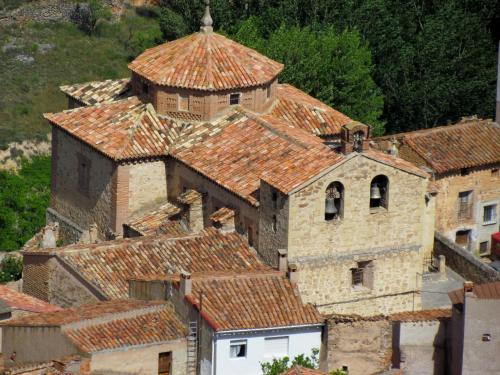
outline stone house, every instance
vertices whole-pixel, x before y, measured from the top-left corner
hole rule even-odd
[[[174,231],[194,233],[213,224],[211,216],[223,208],[234,212],[233,225],[267,264],[277,266],[279,250],[283,250],[298,269],[298,287],[305,302],[316,303],[322,312],[377,314],[420,308],[419,293],[423,251],[432,247],[433,199],[428,193],[428,174],[407,161],[370,148],[370,128],[351,119],[291,86],[277,83],[283,66],[212,31],[209,12],[199,32],[145,51],[129,65],[132,76],[129,80],[97,82],[62,87],[73,109],[45,116],[52,126],[52,182],[50,207],[47,212],[47,222],[58,222],[61,238],[66,242],[108,239]],[[186,194],[193,189],[198,195]]]
[[[3,339],[4,352],[10,357],[5,362],[6,368],[36,363],[44,363],[61,358],[78,355],[86,360],[87,373],[104,374],[120,373],[125,374],[145,374],[186,375],[188,363],[187,356],[187,328],[175,313],[171,305],[160,302],[151,302],[127,300],[117,300],[110,302],[102,302],[53,312],[15,318],[2,324],[4,332]]]
[[[261,373],[261,363],[286,356],[293,358],[300,354],[311,355],[312,349],[320,349],[323,324],[323,318],[311,304],[302,304],[295,285],[295,275],[293,271],[289,272],[289,280],[282,271],[257,271],[241,274],[228,272],[218,273],[182,273],[159,278],[155,276],[130,280],[130,297],[144,299],[166,299],[174,305],[176,310],[193,331],[199,348],[196,354],[198,365],[198,374],[230,375],[234,374],[253,375]]]
[[[450,292],[449,296],[453,304],[452,313],[451,361],[450,374],[455,375],[482,374],[491,375],[500,373],[500,360],[498,356],[500,352],[500,320],[498,312],[500,311],[500,282],[496,282],[476,285],[471,282],[465,282],[463,289]]]
[[[437,194],[435,201],[435,227],[438,232],[474,253],[489,255],[491,248],[491,235],[499,231],[500,189],[500,125],[490,120],[483,120],[475,118],[466,118],[457,124],[405,133],[392,136],[399,144],[398,155],[429,171]],[[381,148],[389,149],[388,136],[377,140]]]

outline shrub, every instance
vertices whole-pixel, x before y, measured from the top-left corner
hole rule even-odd
[[[19,280],[22,276],[22,272],[23,266],[22,260],[16,258],[11,256],[7,256],[0,262],[0,282],[6,282]]]

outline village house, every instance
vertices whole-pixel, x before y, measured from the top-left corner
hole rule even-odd
[[[312,305],[301,302],[296,285],[295,273],[291,270],[287,276],[281,271],[255,271],[242,274],[228,272],[191,274],[186,272],[159,278],[155,276],[130,280],[130,297],[145,299],[166,299],[171,302],[186,324],[195,331],[199,347],[197,355],[199,365],[198,374],[205,375],[230,375],[235,374],[252,375],[261,373],[261,363],[285,357],[294,358],[301,354],[310,355],[314,349],[320,350],[323,324],[323,318]]]
[[[168,303],[125,300],[116,300],[111,302],[103,302],[52,312],[14,318],[2,324],[4,353],[7,357],[5,364],[5,368],[30,366],[36,368],[37,363],[47,363],[70,356],[78,356],[82,358],[79,367],[79,373],[96,374],[139,374],[186,375],[188,363],[187,356],[187,340],[188,330]]]
[[[192,234],[212,225],[222,226],[211,216],[223,208],[232,212],[231,224],[268,265],[277,266],[279,250],[297,267],[299,290],[304,302],[315,303],[321,311],[366,314],[388,313],[420,308],[420,277],[425,249],[432,248],[433,196],[428,193],[428,174],[407,161],[370,148],[370,127],[355,121],[291,86],[277,83],[282,65],[212,31],[212,22],[208,6],[199,32],[148,50],[129,64],[131,79],[62,87],[73,109],[45,116],[52,126],[52,179],[50,207],[47,212],[47,223],[58,222],[62,242],[93,242],[129,236],[176,231]],[[44,287],[35,276],[48,270],[29,264],[35,255],[26,253],[26,291]],[[45,289],[40,297],[48,299]]]
[[[490,255],[492,247],[492,235],[500,230],[499,218],[500,201],[500,125],[490,120],[472,118],[465,118],[457,124],[405,133],[381,138],[376,141],[379,147],[391,151],[391,139],[399,144],[396,150],[399,156],[414,163],[429,172],[437,194],[435,200],[435,229],[441,234],[477,255]]]

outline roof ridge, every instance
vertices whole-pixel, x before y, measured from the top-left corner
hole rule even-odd
[[[429,128],[423,129],[419,129],[411,132],[399,133],[405,138],[413,138],[422,137],[431,134],[438,133],[444,131],[451,131],[471,126],[478,126],[486,124],[490,124],[494,126],[496,123],[492,119],[486,118],[465,118],[454,124],[450,124]],[[396,136],[399,134],[395,134],[391,136]]]

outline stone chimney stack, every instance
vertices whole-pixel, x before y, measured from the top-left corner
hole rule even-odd
[[[235,211],[227,207],[222,207],[216,211],[209,217],[212,222],[214,227],[218,229],[224,233],[235,232]]]
[[[497,85],[496,104],[496,116],[495,120],[499,125],[500,123],[500,43],[499,41],[498,50],[497,70]]]
[[[202,194],[194,190],[190,189],[180,195],[178,199],[179,203],[181,203],[183,207],[181,214],[181,220],[188,229],[192,232],[196,233],[202,231],[204,228],[203,215],[202,198]]]
[[[290,263],[288,266],[288,277],[292,285],[296,285],[298,281],[299,276],[298,273],[298,268],[296,264],[294,263]]]
[[[288,262],[287,251],[284,249],[278,249],[278,270],[281,272],[287,272],[288,268]]]
[[[181,271],[180,278],[180,293],[183,297],[184,296],[191,294],[192,290],[192,282],[191,275],[189,272],[185,271]]]

